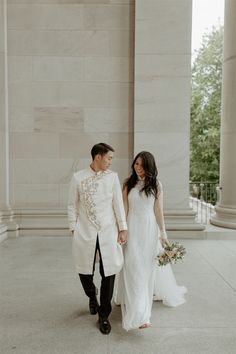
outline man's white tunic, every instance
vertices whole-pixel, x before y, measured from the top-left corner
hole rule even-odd
[[[95,172],[89,167],[89,168],[74,173],[71,181],[69,193],[68,211],[69,227],[71,231],[74,231],[73,240],[73,255],[77,272],[83,274],[92,274],[96,241],[98,236],[105,277],[117,273],[121,270],[123,263],[123,258],[122,249],[118,242],[118,231],[127,229],[125,213],[122,197],[121,189],[117,173],[110,170]]]

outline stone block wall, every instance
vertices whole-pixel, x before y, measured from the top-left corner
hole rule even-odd
[[[133,153],[133,72],[134,18],[134,1],[122,0],[8,0],[7,14],[8,30],[8,55],[10,150],[10,203],[13,210],[49,208],[60,209],[66,208],[68,184],[73,171],[86,167],[90,161],[90,150],[92,145],[101,141],[111,144],[116,150],[113,168],[119,172],[121,181],[127,176]]]

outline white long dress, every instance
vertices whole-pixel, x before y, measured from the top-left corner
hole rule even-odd
[[[145,193],[139,193],[142,184],[138,183],[128,194],[129,211],[127,220],[128,222],[128,230],[127,243],[124,248],[124,265],[119,277],[116,302],[121,303],[122,317],[122,327],[127,330],[137,328],[146,323],[150,323],[152,304],[154,300],[163,300],[164,305],[173,306],[177,306],[185,302],[184,295],[186,288],[177,286],[170,264],[164,267],[158,267],[156,257],[162,247],[159,238],[159,230],[155,215],[154,206],[155,198],[152,196],[146,197]]]

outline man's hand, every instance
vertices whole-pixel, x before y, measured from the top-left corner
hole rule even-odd
[[[123,231],[119,231],[118,238],[118,243],[121,244],[121,245],[126,243],[127,230],[121,230]]]

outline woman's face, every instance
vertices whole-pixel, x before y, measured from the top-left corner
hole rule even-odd
[[[134,167],[134,169],[138,177],[143,178],[145,177],[145,172],[142,166],[142,160],[139,156],[135,162]]]

